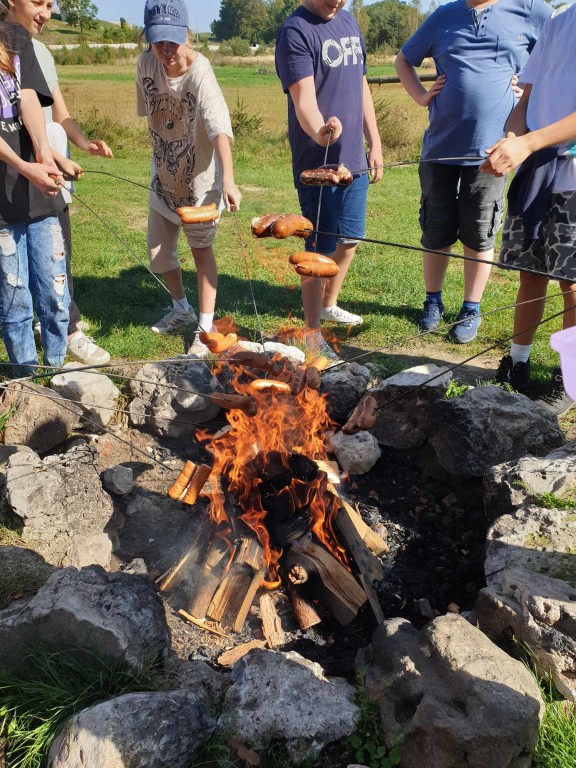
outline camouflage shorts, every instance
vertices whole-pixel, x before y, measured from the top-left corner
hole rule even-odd
[[[521,215],[508,215],[504,225],[499,263],[523,269],[532,269],[548,273],[552,279],[576,280],[576,191],[553,193],[551,204],[544,221],[542,234],[525,248],[524,231]]]

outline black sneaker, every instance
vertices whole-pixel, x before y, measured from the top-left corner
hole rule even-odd
[[[559,417],[563,415],[575,405],[574,401],[569,397],[564,388],[562,373],[560,367],[553,370],[552,382],[549,389],[539,398],[535,402],[542,406],[554,415]]]
[[[513,359],[510,355],[506,355],[501,360],[495,377],[495,381],[500,384],[506,383],[517,392],[523,393],[528,389],[530,378],[530,361],[513,363]]]

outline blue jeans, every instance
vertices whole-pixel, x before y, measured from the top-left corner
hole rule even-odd
[[[66,255],[62,232],[57,216],[49,216],[25,222],[0,226],[0,307],[4,343],[16,377],[32,375],[36,373],[38,361],[33,332],[33,313],[35,308],[42,329],[43,361],[45,365],[58,368],[63,364],[66,353],[70,298],[66,277]]]
[[[356,177],[348,187],[316,187],[300,185],[297,189],[302,214],[316,226],[320,189],[322,189],[322,198],[318,230],[328,234],[318,235],[316,244],[314,235],[310,235],[305,242],[306,251],[315,250],[324,254],[332,254],[339,243],[354,243],[365,236],[365,225],[369,177],[367,173]]]

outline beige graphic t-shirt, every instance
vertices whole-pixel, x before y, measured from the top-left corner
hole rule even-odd
[[[177,78],[168,78],[162,65],[154,56],[151,50],[139,55],[137,66],[137,115],[146,117],[153,147],[150,206],[162,215],[175,223],[181,222],[175,210],[181,206],[216,204],[221,206],[221,170],[211,142],[218,134],[225,134],[233,139],[229,111],[208,59],[198,53],[187,73]]]

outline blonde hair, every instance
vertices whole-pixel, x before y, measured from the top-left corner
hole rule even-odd
[[[0,70],[10,75],[16,75],[16,70],[14,60],[14,52],[10,49],[8,47],[6,43],[4,26],[2,21],[0,21]]]

